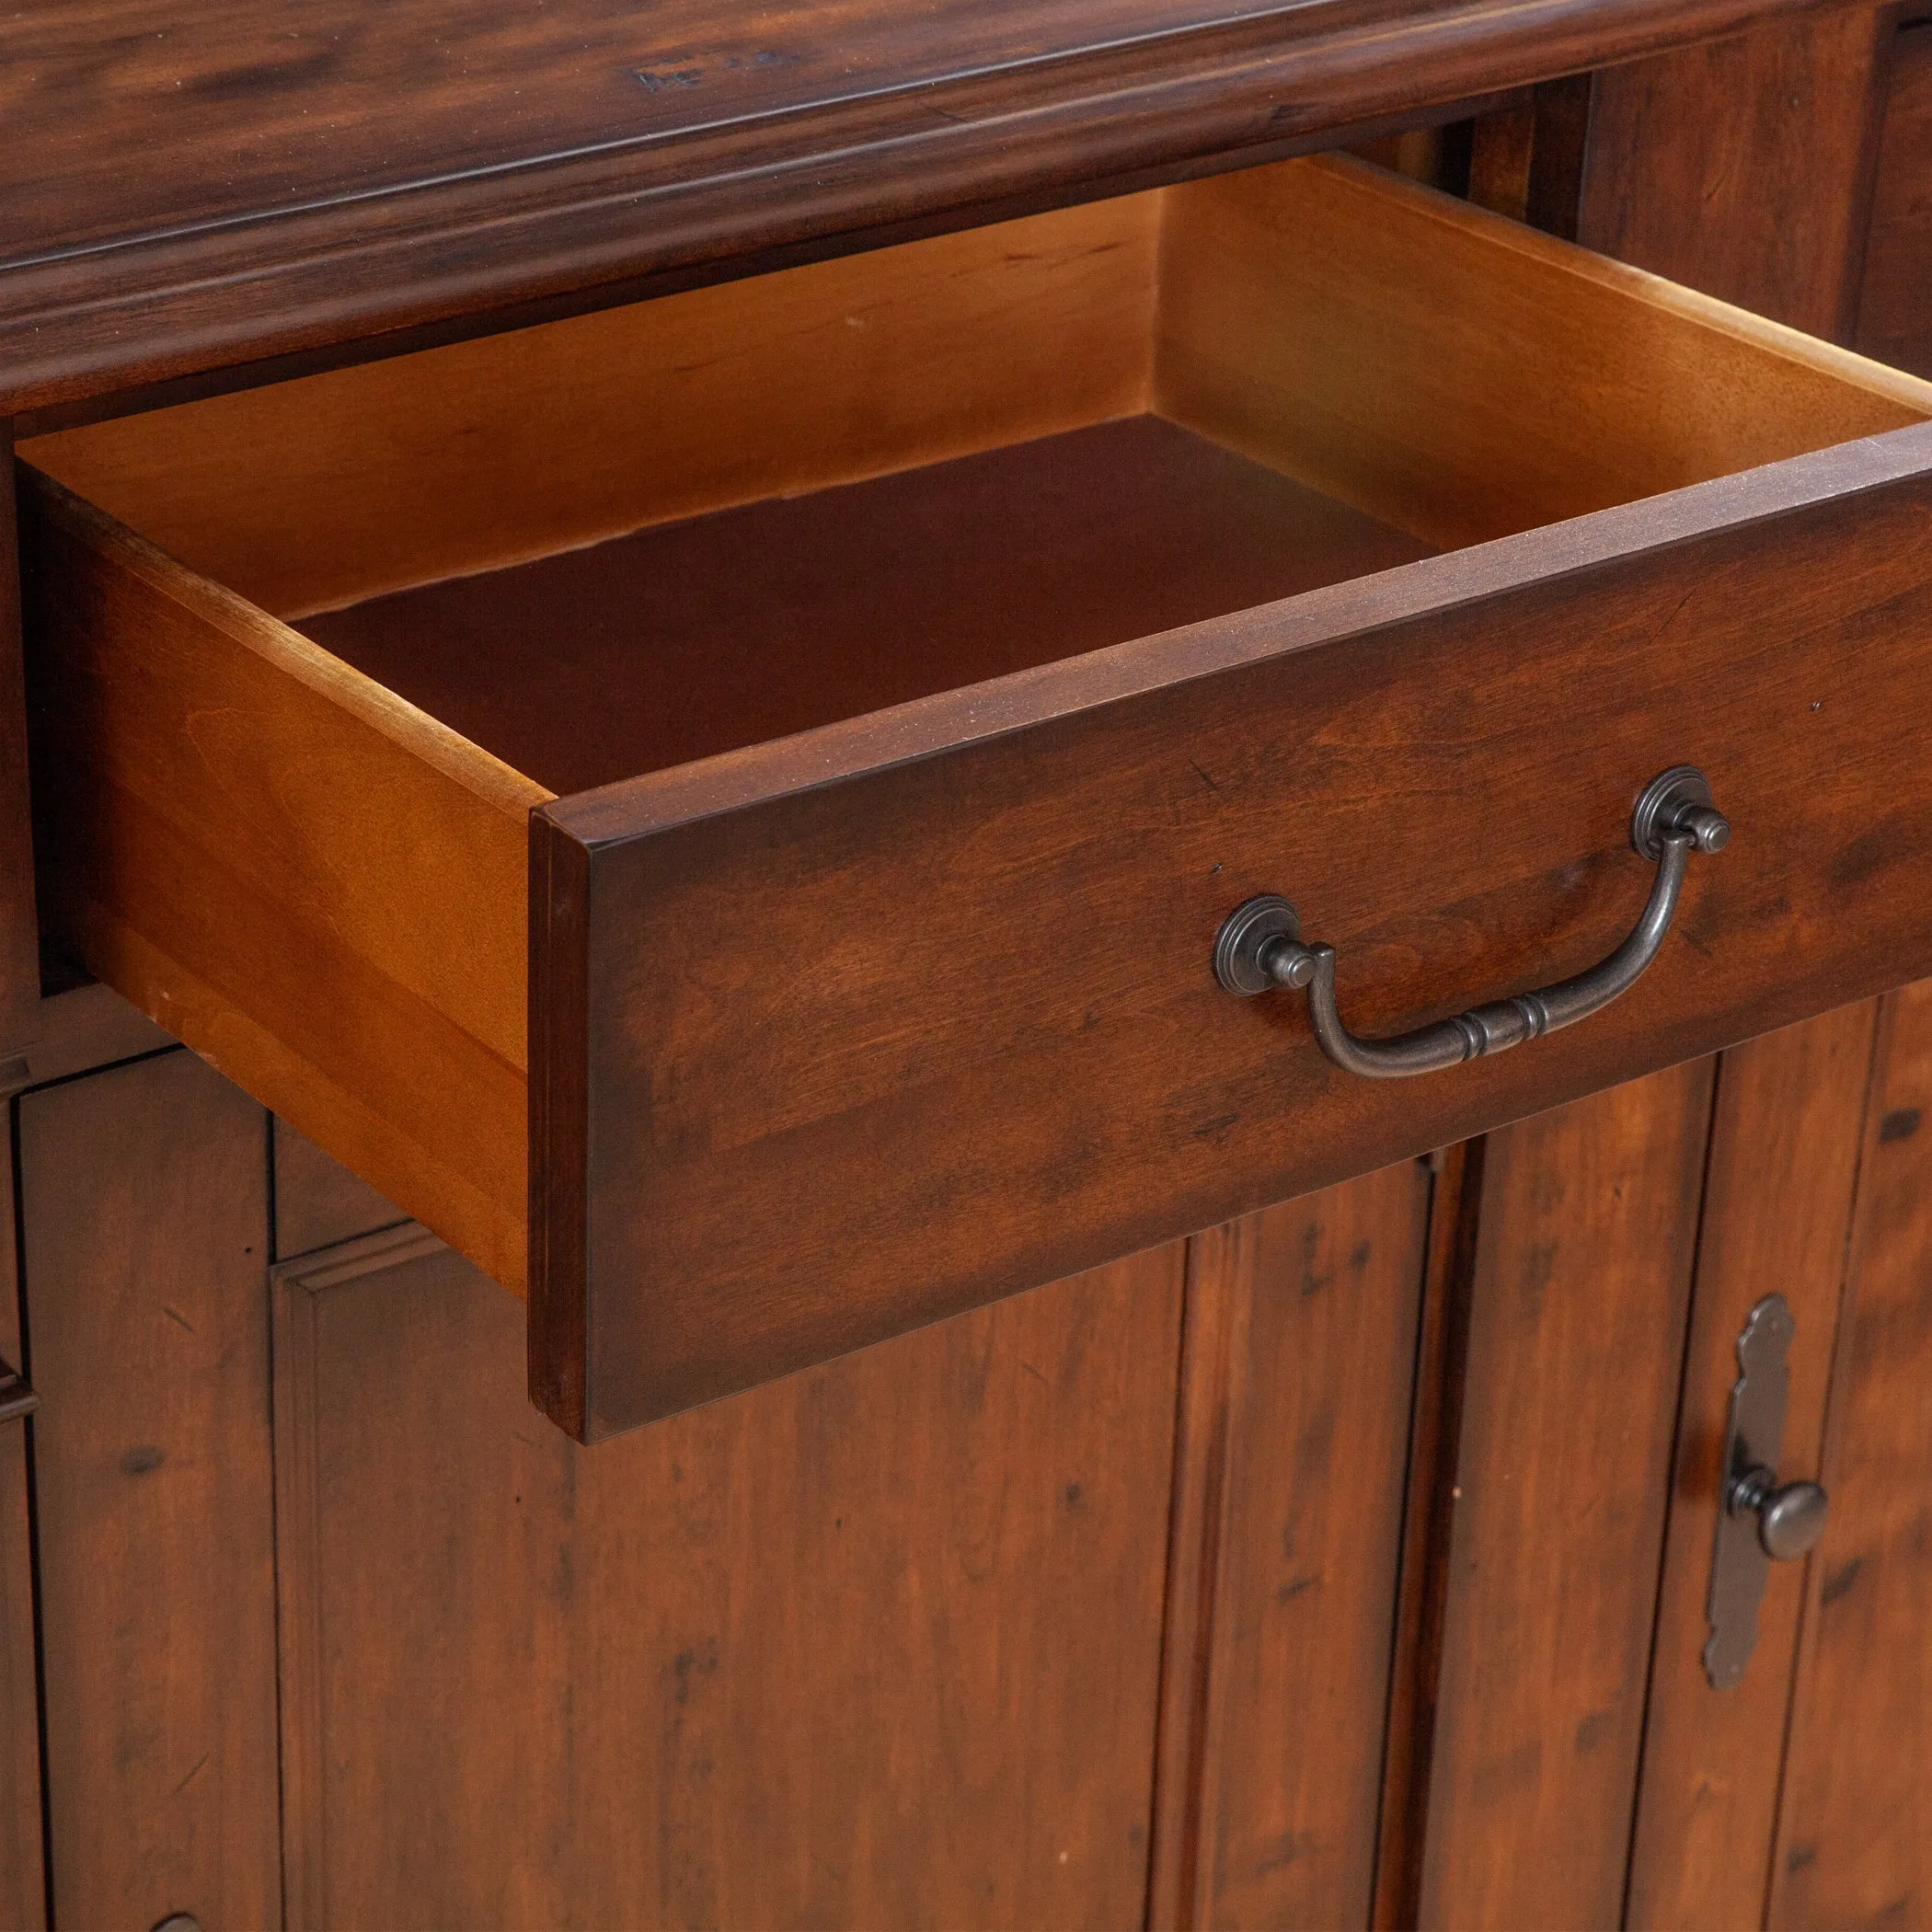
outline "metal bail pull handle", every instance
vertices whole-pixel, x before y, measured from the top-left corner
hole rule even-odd
[[[1731,824],[1715,807],[1708,781],[1696,767],[1679,765],[1661,774],[1645,788],[1633,809],[1630,834],[1634,850],[1658,866],[1649,899],[1631,934],[1598,965],[1554,984],[1489,1004],[1386,1040],[1363,1040],[1351,1033],[1338,1012],[1334,948],[1301,940],[1298,916],[1289,901],[1271,893],[1249,900],[1229,915],[1217,937],[1213,959],[1216,978],[1225,989],[1246,997],[1279,986],[1307,989],[1313,1031],[1325,1054],[1339,1066],[1365,1077],[1385,1078],[1423,1074],[1503,1051],[1579,1021],[1604,1006],[1634,984],[1655,958],[1674,914],[1691,851],[1716,853],[1729,842]]]

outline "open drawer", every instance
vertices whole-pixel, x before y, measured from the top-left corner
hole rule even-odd
[[[47,436],[22,446],[38,822],[49,917],[89,968],[529,1302],[533,1393],[567,1430],[598,1437],[1932,969],[1932,387],[1350,162],[1321,159],[1235,174]],[[1628,996],[1568,1032],[1420,1079],[1364,1080],[1323,1056],[1299,993],[1233,997],[1212,961],[1224,920],[1256,893],[1284,893],[1339,954],[1340,1007],[1361,1033],[1409,1027],[1588,966],[1627,931],[1652,881],[1628,834],[1639,788],[1679,762],[1707,772],[1736,837],[1690,868],[1674,931]]]

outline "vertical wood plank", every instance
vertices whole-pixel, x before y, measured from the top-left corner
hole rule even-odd
[[[1190,1616],[1169,1615],[1164,1739],[1185,1738],[1164,1751],[1151,1915],[1156,1925],[1316,1926],[1366,1923],[1370,1904],[1418,1317],[1430,1191],[1427,1167],[1409,1161],[1198,1236],[1189,1282],[1190,1324],[1171,1604],[1194,1601]]]
[[[1172,1487],[1147,1917],[1153,1932],[1190,1932],[1208,1918],[1212,1856],[1203,1858],[1202,1842],[1212,1843],[1216,1827],[1207,1812],[1220,1788],[1207,1775],[1212,1754],[1219,1743],[1212,1724],[1217,1598],[1223,1581],[1223,1545],[1228,1532],[1227,1496],[1230,1430],[1245,1399],[1251,1296],[1239,1289],[1252,1275],[1251,1248],[1259,1216],[1208,1229],[1187,1243],[1186,1290]]]
[[[39,949],[30,825],[12,423],[0,418],[0,1061],[26,1043],[34,1030],[40,991]]]
[[[1765,1914],[1805,1566],[1774,1566],[1758,1620],[1758,1643],[1744,1684],[1729,1693],[1712,1690],[1702,1669],[1712,1556],[1739,1334],[1754,1303],[1774,1290],[1787,1296],[1797,1322],[1780,1476],[1811,1477],[1820,1468],[1828,1381],[1840,1311],[1875,1040],[1877,1002],[1863,1002],[1726,1052],[1719,1069],[1654,1653],[1627,1910],[1633,1926],[1701,1928],[1759,1926]]]
[[[1807,1612],[1768,1919],[1774,1926],[1921,1925],[1932,1909],[1932,1650],[1926,1639],[1926,1605],[1932,1601],[1932,1440],[1925,1395],[1932,1378],[1932,981],[1891,995],[1893,1023],[1879,1076],[1858,1197],[1849,1317],[1840,1334],[1823,1477],[1832,1494],[1832,1520],[1810,1566]]]
[[[1828,9],[1771,23],[1736,38],[1604,70],[1596,76],[1577,239],[1588,246],[1831,340],[1846,340],[1850,333],[1859,282],[1892,17],[1885,8]]]
[[[1476,118],[1473,125],[1467,198],[1478,205],[1568,239],[1575,238],[1586,156],[1593,78],[1586,74],[1536,85],[1524,104]]]
[[[26,1420],[0,1423],[0,1926],[35,1932],[45,1924],[40,1731],[35,1650]],[[0,1136],[0,1359],[19,1369],[24,1363],[16,1262],[12,1144],[13,1119],[10,1106],[0,1116],[6,1130]]]
[[[521,1307],[465,1262],[401,1229],[277,1270],[277,1412],[290,1777],[291,1923],[315,1925],[1130,1926],[1144,1911],[1182,1287],[1178,1243],[583,1451],[528,1409]]]
[[[1469,1313],[1487,1144],[1480,1139],[1442,1150],[1432,1200],[1404,1510],[1403,1547],[1390,1691],[1373,1924],[1380,1929],[1417,1923],[1428,1816],[1450,1547],[1459,1491],[1455,1482],[1466,1386]]]
[[[1932,374],[1932,21],[1900,30],[1894,44],[1865,258],[1856,345],[1865,354],[1922,374]]]
[[[1421,1897],[1422,1922],[1446,1926],[1604,1926],[1621,1915],[1710,1096],[1710,1064],[1693,1063],[1612,1089],[1489,1136],[1471,1305],[1457,1505],[1451,1542]]]
[[[268,1233],[266,1121],[262,1110],[199,1059],[176,1052],[26,1095],[18,1105],[28,1291],[40,1411],[35,1420],[54,1905],[63,1925],[148,1926],[171,1912],[191,1912],[204,1928],[264,1926],[280,1921],[273,1555],[265,1274]]]

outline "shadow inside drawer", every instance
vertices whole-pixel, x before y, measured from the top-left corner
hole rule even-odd
[[[768,499],[493,570],[438,581],[297,620],[307,636],[552,790],[566,794],[1254,605],[1433,554],[1429,545],[1158,417],[1137,416],[795,497]]]

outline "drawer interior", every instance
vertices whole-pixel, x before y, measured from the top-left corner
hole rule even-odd
[[[798,497],[773,499],[304,617],[305,634],[560,795],[579,791],[1294,593],[1429,554],[1429,546],[1263,466],[1151,415],[1139,415]]]
[[[22,454],[94,503],[559,794],[700,757],[1920,420],[1909,384],[1796,336],[1346,161],[1318,159],[1189,184],[38,439]]]
[[[62,522],[46,590],[114,548],[113,579],[42,652],[94,650],[108,672],[67,706],[55,763],[78,769],[113,732],[149,741],[113,765],[128,811],[84,836],[117,840],[130,813],[160,822],[138,863],[118,852],[83,890],[56,877],[48,900],[89,965],[503,1281],[521,1283],[525,1218],[523,824],[532,805],[1926,419],[1925,388],[1908,378],[1345,159],[1286,163],[719,286],[33,439],[20,454],[94,508]],[[221,875],[203,894],[182,890],[192,845]],[[152,606],[193,613],[195,627],[124,617]],[[314,976],[290,983],[298,926]],[[114,670],[142,651],[144,684]]]

